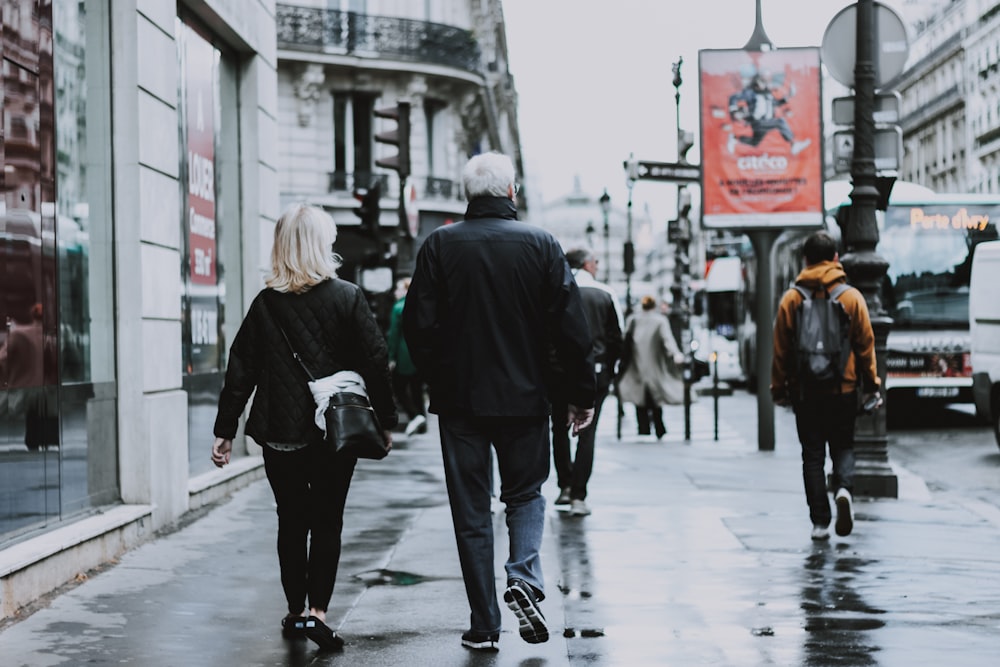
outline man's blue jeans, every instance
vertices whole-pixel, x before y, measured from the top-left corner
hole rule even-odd
[[[856,392],[812,396],[797,400],[794,405],[797,430],[802,449],[802,468],[805,491],[810,517],[814,525],[829,526],[832,517],[824,470],[827,443],[833,464],[831,484],[834,491],[844,488],[850,492],[853,488],[855,462],[854,443],[854,430],[858,406]]]
[[[540,599],[544,597],[544,584],[539,554],[545,521],[545,501],[540,489],[549,476],[548,417],[514,418],[441,416],[439,421],[444,467],[460,562],[471,612],[471,630],[495,632],[501,629],[501,617],[497,598],[494,565],[494,540],[490,501],[491,444],[496,452],[501,482],[500,500],[505,503],[510,549],[505,568],[507,579],[522,579],[534,588]]]

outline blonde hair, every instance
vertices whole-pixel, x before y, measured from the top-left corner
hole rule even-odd
[[[300,293],[329,278],[336,276],[336,272],[342,263],[341,257],[332,250],[337,237],[336,225],[331,216],[320,208],[296,202],[286,209],[276,224],[271,256],[271,270],[265,280],[267,286],[280,292]]]

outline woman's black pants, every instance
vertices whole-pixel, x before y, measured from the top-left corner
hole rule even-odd
[[[290,613],[300,614],[307,606],[325,611],[332,596],[340,558],[343,517],[348,491],[356,462],[355,458],[338,456],[323,444],[317,443],[292,451],[280,451],[264,446],[265,471],[277,504],[278,526],[277,547],[282,584]]]

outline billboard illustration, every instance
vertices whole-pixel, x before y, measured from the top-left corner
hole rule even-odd
[[[738,50],[701,50],[699,54],[702,171],[702,211],[704,227],[734,229],[805,227],[820,226],[823,215],[822,135],[820,54],[817,48],[794,48],[765,52]]]

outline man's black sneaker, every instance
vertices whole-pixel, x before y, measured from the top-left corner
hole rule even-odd
[[[517,617],[519,624],[519,633],[526,642],[534,644],[546,642],[550,636],[545,619],[537,604],[536,597],[532,588],[529,584],[519,579],[510,579],[504,595],[504,600]]]
[[[468,648],[481,651],[498,651],[499,647],[498,644],[499,636],[498,632],[492,633],[470,630],[462,634],[462,645]]]
[[[835,526],[835,530],[838,536],[847,536],[852,532],[854,523],[852,501],[851,493],[842,487],[836,494],[835,501],[837,512],[837,516]]]

